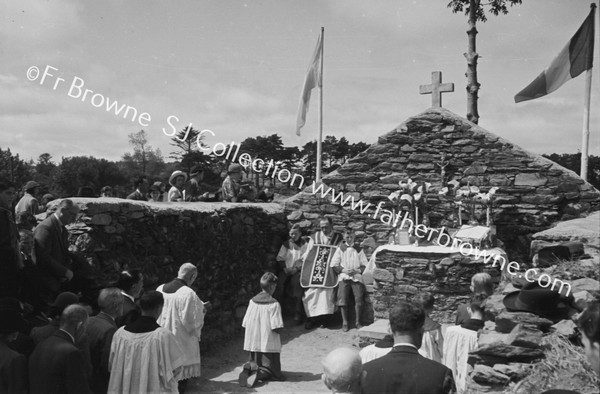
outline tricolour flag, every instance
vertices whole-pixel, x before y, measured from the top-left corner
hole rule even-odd
[[[556,90],[567,81],[578,76],[584,71],[592,68],[593,62],[594,38],[594,8],[590,13],[579,29],[564,48],[546,69],[532,82],[515,96],[516,103],[523,101],[534,99],[544,96]]]
[[[300,136],[300,129],[305,125],[306,117],[312,89],[317,86],[320,88],[322,87],[322,71],[321,67],[322,47],[322,33],[319,37],[316,47],[313,54],[312,59],[305,77],[299,105],[296,129],[296,134]]]

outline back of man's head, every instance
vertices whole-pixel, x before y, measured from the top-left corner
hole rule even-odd
[[[114,287],[112,288],[105,288],[100,291],[98,298],[98,305],[101,310],[106,313],[112,315],[118,310],[119,306],[123,304],[123,296],[121,293],[120,289]]]
[[[334,393],[356,393],[360,392],[360,382],[363,370],[361,359],[359,353],[356,349],[348,348],[343,347],[333,350],[322,360],[323,372],[322,379],[326,386]]]
[[[78,328],[80,323],[84,323],[88,317],[88,313],[85,307],[75,304],[73,304],[66,307],[62,313],[60,320],[60,327],[72,333]]]
[[[164,299],[163,294],[157,291],[148,291],[143,294],[140,299],[140,306],[142,310],[143,314],[151,313],[164,304]]]
[[[392,332],[396,337],[397,334],[404,335],[410,335],[423,332],[422,331],[425,318],[425,313],[423,309],[416,305],[411,304],[401,300],[389,313],[389,321]]]
[[[197,267],[193,264],[189,262],[185,262],[187,263],[182,264],[178,272],[178,278],[181,279],[185,279],[190,275],[197,272]]]
[[[488,296],[486,293],[476,293],[472,298],[469,306],[470,312],[471,317],[478,316],[477,318],[483,319],[485,311],[485,303]]]
[[[142,279],[142,274],[141,270],[135,269],[124,271],[120,274],[117,284],[117,287],[122,290],[131,295],[132,288]]]

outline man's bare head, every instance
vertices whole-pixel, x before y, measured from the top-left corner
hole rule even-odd
[[[191,263],[187,262],[182,265],[179,269],[178,274],[178,278],[183,280],[188,284],[186,285],[191,285],[195,280],[197,276],[198,272],[197,267]]]
[[[332,392],[341,393],[351,393],[360,392],[360,382],[363,372],[362,364],[359,352],[355,349],[342,347],[331,351],[322,361],[323,370],[322,379],[325,384]]]

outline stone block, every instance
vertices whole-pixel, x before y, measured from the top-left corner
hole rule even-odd
[[[577,325],[571,320],[563,320],[551,326],[550,331],[558,334],[570,339],[575,337],[577,332]]]
[[[384,184],[395,184],[396,188],[399,188],[399,182],[403,180],[405,181],[406,179],[406,174],[402,173],[392,173],[392,174],[380,178],[380,182]]]
[[[503,175],[493,174],[495,175],[490,175],[489,180],[490,187],[491,186],[509,186],[511,183],[511,181],[507,176]]]
[[[462,146],[469,145],[473,143],[473,140],[469,139],[459,139],[452,142],[452,146]]]
[[[398,285],[393,287],[396,293],[416,294],[418,293],[418,288],[410,285]]]
[[[370,170],[370,166],[368,164],[364,163],[347,163],[340,167],[337,171],[341,174],[346,174],[350,173],[361,172]]]
[[[394,275],[389,271],[384,269],[376,268],[375,267],[373,274],[374,281],[375,280],[381,282],[386,282],[393,283],[394,281]]]
[[[409,161],[412,162],[417,162],[432,163],[436,158],[435,156],[431,154],[417,153],[412,153],[409,157]]]
[[[134,211],[129,214],[130,219],[140,219],[144,217],[144,212],[140,211]]]
[[[406,168],[409,170],[433,170],[435,167],[436,166],[432,163],[409,163]]]
[[[587,291],[592,292],[596,292],[600,291],[600,282],[591,278],[581,278],[571,282],[573,292]]]
[[[95,225],[107,225],[111,223],[112,219],[111,215],[105,214],[94,214],[92,218],[91,223]]]
[[[515,176],[514,186],[527,186],[536,187],[545,185],[547,183],[547,179],[545,176],[535,173],[520,173]]]
[[[500,294],[494,294],[486,299],[485,304],[485,309],[486,319],[493,321],[495,321],[497,316],[501,314],[506,309],[503,302],[504,295]]]
[[[480,384],[487,385],[505,385],[510,381],[510,377],[496,370],[491,367],[484,365],[475,365],[474,369],[470,377],[476,382]]]
[[[287,215],[287,220],[290,221],[295,221],[300,220],[303,216],[303,211],[301,210],[296,210]]]
[[[104,228],[104,232],[108,234],[112,234],[116,233],[116,227],[114,226],[105,226]]]
[[[504,311],[497,316],[495,320],[496,324],[496,330],[503,333],[510,333],[516,325],[521,324],[537,327],[539,329],[543,332],[548,332],[553,323],[549,320],[538,316],[532,313],[524,312],[514,312]]]
[[[542,333],[539,329],[529,326],[521,324],[517,324],[512,330],[508,336],[505,340],[505,343],[509,345],[525,347],[535,349],[540,348],[542,337]]]
[[[478,346],[480,347],[499,342],[505,343],[507,338],[511,334],[506,334],[500,333],[496,331],[490,330],[485,330],[481,332],[478,341]]]
[[[529,364],[519,363],[512,363],[508,364],[495,364],[493,367],[494,370],[509,377],[513,381],[519,381],[526,377],[531,371],[531,367]]]
[[[488,345],[481,346],[476,350],[470,353],[470,354],[481,357],[484,360],[494,361],[492,365],[496,363],[495,360],[502,359],[505,363],[513,361],[516,362],[523,362],[525,363],[534,361],[543,358],[544,354],[542,350],[508,345],[504,343],[496,342]]]
[[[573,293],[573,294],[575,305],[582,310],[586,308],[590,302],[594,301],[595,297],[589,292],[585,290],[584,290],[574,293]]]
[[[484,174],[486,171],[488,167],[485,165],[478,164],[474,164],[470,166],[462,173],[466,176],[469,175],[473,175]]]

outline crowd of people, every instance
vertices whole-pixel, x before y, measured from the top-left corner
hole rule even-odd
[[[202,301],[191,287],[198,275],[197,267],[189,262],[180,266],[177,277],[153,290],[144,289],[144,274],[139,270],[123,271],[115,283],[94,293],[88,263],[69,252],[66,226],[75,220],[80,209],[69,199],[60,200],[55,212],[37,225],[34,215],[41,208],[36,198],[37,183],[27,183],[24,197],[15,205],[16,186],[8,181],[0,181],[0,340],[0,392],[31,393],[184,392],[188,381],[201,375],[200,348],[201,333],[210,303]],[[294,321],[308,329],[327,323],[338,308],[341,313],[343,331],[361,327],[365,298],[363,275],[377,243],[369,237],[357,246],[355,233],[350,227],[341,232],[335,231],[331,219],[325,217],[318,220],[318,228],[311,236],[303,236],[301,226],[293,225],[277,256],[278,267],[260,278],[260,292],[250,300],[242,325],[245,329],[244,350],[248,352],[248,362],[243,365],[239,385],[250,387],[259,381],[286,380],[281,363],[282,346],[280,334],[284,327],[283,313],[288,305]],[[457,308],[456,323],[442,334],[441,325],[431,317],[436,302],[432,294],[424,292],[394,306],[389,312],[390,335],[358,352],[354,349],[336,349],[323,359],[323,383],[334,392],[365,393],[462,393],[466,386],[468,353],[477,347],[478,332],[484,327],[486,299],[493,293],[493,280],[488,273],[477,273],[471,280],[472,300]],[[504,303],[508,310],[525,311],[556,321],[565,318],[570,300],[535,283],[528,283],[521,290],[505,295]],[[579,322],[583,345],[594,370],[600,374],[600,326],[598,304],[593,302],[581,315]],[[168,195],[181,200],[201,198],[199,183],[203,177],[192,171],[196,192],[186,192],[187,174],[176,171],[171,177]],[[224,195],[233,202],[246,200],[237,169],[233,164],[223,185]],[[151,200],[160,201],[160,188],[141,178],[130,198],[143,198],[149,190]]]
[[[49,319],[45,325],[33,326],[26,318],[22,302],[14,297],[0,297],[0,393],[13,393],[183,393],[189,379],[200,376],[201,368],[199,343],[205,315],[211,304],[202,301],[190,287],[198,275],[196,266],[187,262],[180,267],[177,277],[153,290],[143,292],[143,275],[138,271],[123,271],[114,286],[102,289],[98,295],[96,315],[91,306],[83,302],[77,294],[70,292],[60,292],[50,306]]]

